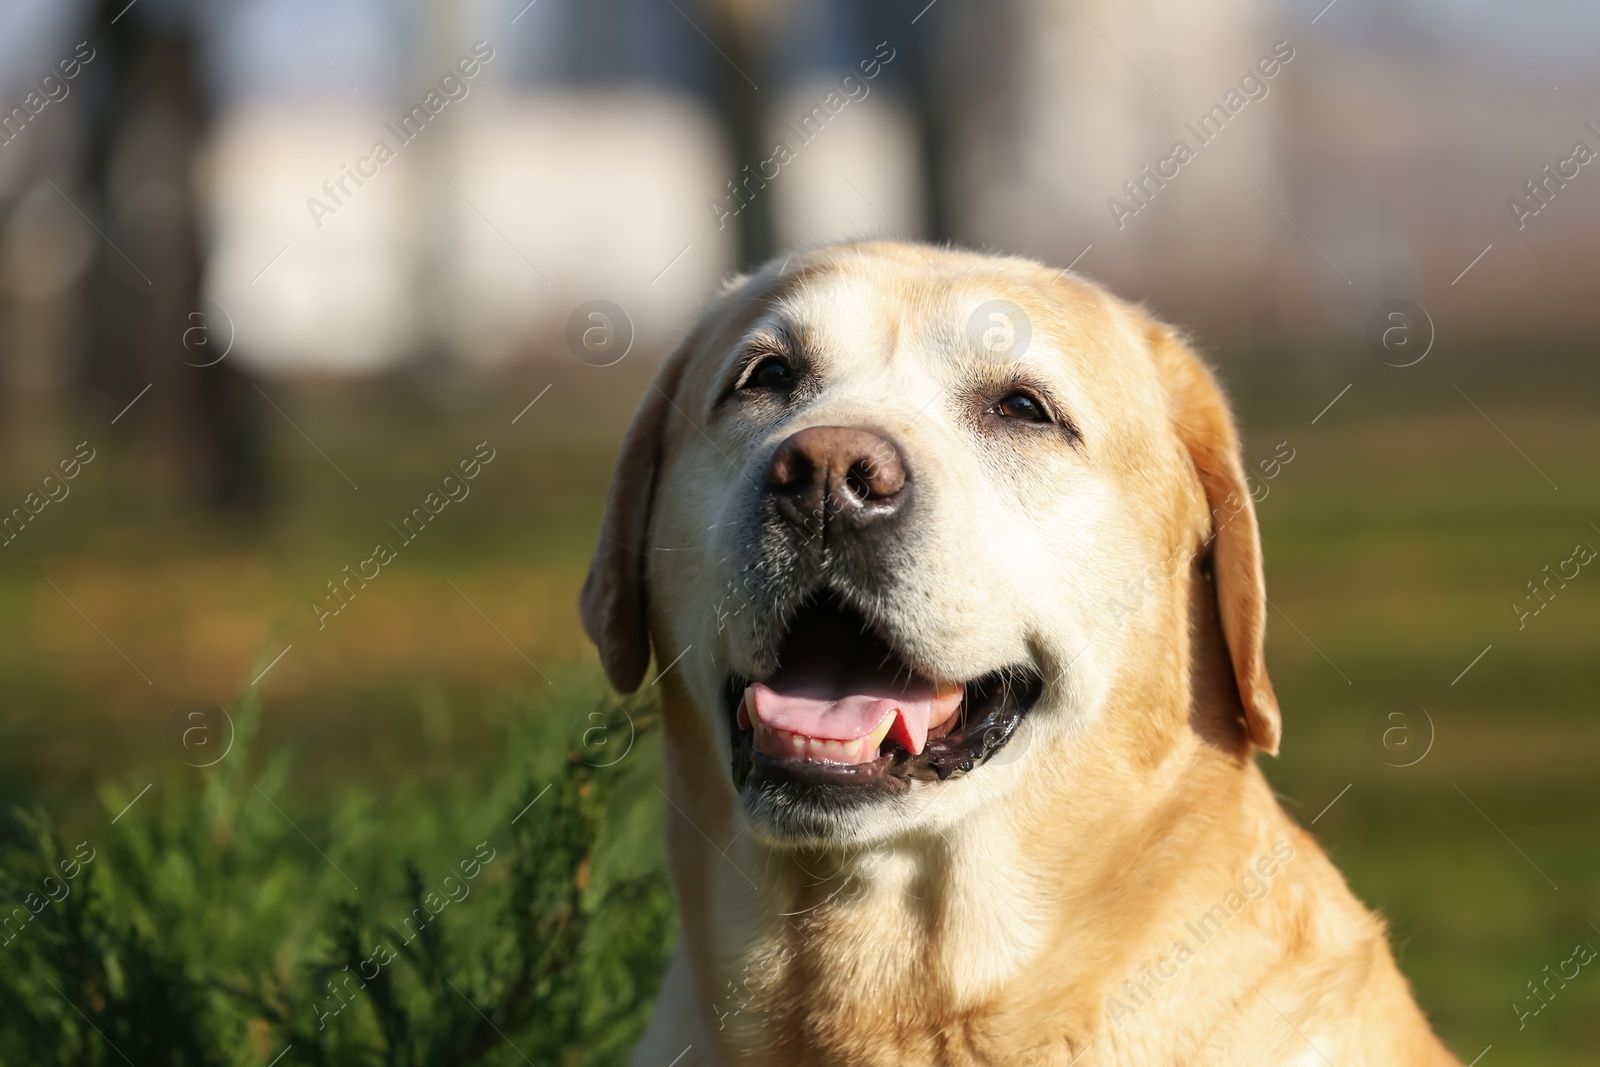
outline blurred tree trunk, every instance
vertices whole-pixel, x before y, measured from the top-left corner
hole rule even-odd
[[[734,155],[733,180],[737,184],[744,178],[744,168],[768,157],[770,146],[766,146],[765,111],[759,88],[765,73],[762,55],[763,31],[770,22],[771,5],[761,0],[713,0],[707,5],[713,21],[712,40],[723,55],[710,62],[715,73],[714,103],[719,121],[729,138]],[[741,209],[737,217],[740,270],[750,270],[776,254],[776,228],[771,195],[756,195]]]
[[[249,509],[263,502],[264,472],[257,404],[247,376],[224,355],[234,330],[225,310],[202,302],[203,258],[194,170],[207,116],[197,46],[191,26],[172,15],[144,17],[124,0],[108,0],[100,6],[91,40],[99,53],[91,70],[100,80],[99,108],[92,122],[86,180],[96,203],[91,209],[112,247],[101,247],[92,283],[94,315],[91,363],[103,388],[115,398],[130,400],[149,383],[152,388],[127,417],[143,435],[153,459],[160,496],[180,501]]]
[[[928,241],[937,244],[953,240],[955,236],[954,214],[947,165],[947,116],[953,103],[948,97],[951,80],[949,67],[942,63],[947,39],[941,31],[944,23],[936,7],[927,6],[927,0],[890,0],[888,11],[903,16],[912,33],[905,50],[909,61],[909,104],[917,135],[925,234]]]

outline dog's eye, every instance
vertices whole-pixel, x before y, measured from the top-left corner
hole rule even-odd
[[[795,372],[787,360],[778,356],[766,356],[747,375],[741,387],[745,389],[769,389],[781,391],[787,391],[793,388],[795,381]]]
[[[1034,423],[1045,423],[1051,421],[1049,414],[1041,401],[1030,393],[1018,390],[1009,394],[997,402],[989,409],[989,413],[1005,418]]]

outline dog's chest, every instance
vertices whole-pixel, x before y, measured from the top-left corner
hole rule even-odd
[[[959,878],[929,878],[926,868],[892,861],[827,877],[813,871],[764,927],[727,958],[715,1019],[719,1041],[731,1062],[774,1064],[979,1064],[1012,1060],[1015,1046],[1045,1037],[1037,1031],[1025,1038],[996,1027],[1011,986],[1042,950],[1024,912],[1004,901],[974,901],[961,892]],[[1052,1058],[1029,1056],[1027,1062],[1051,1063]]]

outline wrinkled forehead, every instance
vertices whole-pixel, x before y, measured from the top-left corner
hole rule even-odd
[[[783,348],[802,355],[835,384],[920,380],[942,387],[971,377],[1034,374],[1073,394],[1083,405],[1113,402],[1119,407],[1155,405],[1144,414],[1160,411],[1159,391],[1136,312],[1091,284],[1029,262],[902,246],[877,246],[872,250],[850,249],[794,265],[730,294],[718,335],[702,356],[700,372],[715,377],[747,346]]]

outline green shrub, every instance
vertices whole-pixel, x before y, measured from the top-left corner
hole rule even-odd
[[[339,1065],[606,1064],[621,1062],[642,1030],[677,930],[660,846],[660,750],[650,708],[600,705],[570,686],[538,704],[512,704],[503,716],[505,765],[497,775],[459,773],[412,780],[386,793],[346,786],[327,799],[293,791],[288,751],[252,758],[260,703],[248,695],[231,712],[237,735],[229,757],[200,776],[172,775],[143,787],[104,791],[106,819],[69,846],[45,814],[17,812],[0,845],[0,924],[0,1065],[56,1064],[219,1065]]]

